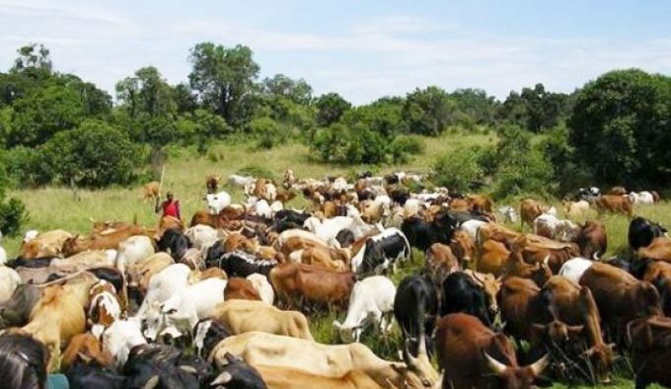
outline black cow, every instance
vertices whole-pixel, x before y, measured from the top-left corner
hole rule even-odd
[[[169,389],[185,388],[199,389],[211,372],[210,366],[204,361],[198,357],[185,355],[182,351],[173,347],[158,344],[140,345],[131,348],[127,361],[123,368],[123,373],[127,376],[126,387],[131,388],[159,387]]]
[[[617,257],[613,257],[603,261],[610,265],[626,271],[627,272],[635,276],[634,272],[635,270],[634,268],[636,264],[634,264],[628,260],[624,258]],[[641,275],[642,278],[642,272]],[[640,261],[635,261],[638,262]],[[636,277],[639,278],[641,277]]]
[[[311,216],[309,213],[293,211],[294,210],[280,210],[275,214],[274,219],[269,229],[276,232],[280,233],[288,229],[298,228],[302,229],[305,221]]]
[[[124,276],[118,269],[110,267],[97,267],[93,268],[87,269],[87,271],[93,274],[101,280],[105,280],[113,285],[118,293],[122,293],[124,286]]]
[[[106,368],[91,364],[84,363],[77,359],[72,366],[71,365],[65,373],[68,380],[70,389],[85,389],[94,388],[117,389],[122,389],[126,388],[126,377]]]
[[[411,246],[420,249],[421,251],[425,251],[434,243],[438,243],[449,244],[453,231],[448,229],[442,230],[433,223],[430,223],[417,216],[413,216],[405,219],[402,223],[401,230],[405,235],[410,243]]]
[[[207,360],[215,346],[222,340],[232,335],[230,330],[222,323],[208,319],[201,319],[194,327],[192,331],[192,336],[197,355]]]
[[[169,253],[173,259],[177,262],[181,260],[188,249],[192,247],[192,244],[189,239],[181,230],[174,228],[170,228],[165,231],[157,243],[158,250]]]
[[[649,246],[654,238],[664,236],[667,232],[666,228],[660,224],[641,217],[636,217],[629,223],[628,238],[629,245],[633,250],[637,250],[640,248]]]
[[[221,368],[221,373],[217,376],[208,380],[208,388],[217,389],[266,389],[267,387],[260,374],[256,369],[232,354],[227,352],[225,355],[228,364]]]
[[[388,191],[388,194],[392,201],[400,205],[400,206],[404,206],[406,202],[410,197],[410,194],[408,190],[402,187],[397,187]]]
[[[356,271],[357,275],[361,277],[373,274],[380,274],[386,271],[391,263],[393,268],[398,261],[409,259],[411,254],[411,247],[405,235],[399,230],[395,228],[389,228],[381,233],[368,239],[362,249],[352,259],[352,266]]]
[[[443,316],[452,313],[467,313],[480,319],[482,323],[488,327],[492,328],[492,320],[496,312],[489,312],[487,298],[483,289],[468,275],[462,272],[453,272],[442,283],[443,298],[440,309],[440,315]]]
[[[53,259],[58,257],[43,257],[32,259],[25,259],[18,257],[15,259],[7,262],[7,266],[17,270],[18,267],[35,268],[41,268],[50,266]]]
[[[226,253],[215,259],[208,256],[206,260],[206,267],[217,267],[225,271],[228,277],[240,277],[245,278],[251,274],[258,273],[268,276],[271,269],[277,265],[277,261],[260,259],[253,255],[242,251],[237,250],[230,253]]]
[[[16,326],[23,326],[28,322],[32,309],[41,297],[41,289],[33,285],[27,284],[21,284],[15,290],[9,300],[0,305],[0,328],[4,328]]]
[[[349,247],[354,243],[355,239],[353,232],[349,229],[346,228],[341,230],[337,233],[335,238],[339,243],[341,247],[341,248],[345,248]]]
[[[405,277],[398,286],[394,302],[394,315],[402,331],[406,344],[409,344],[411,354],[416,357],[418,353],[419,345],[419,341],[425,341],[429,355],[433,349],[431,341],[431,336],[434,330],[438,309],[437,295],[430,279],[424,276],[418,275]]]

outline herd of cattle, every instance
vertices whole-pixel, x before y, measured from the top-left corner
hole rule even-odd
[[[563,220],[555,208],[527,198],[517,207],[495,207],[487,196],[454,194],[444,188],[411,194],[404,184],[423,177],[398,173],[383,178],[365,174],[350,184],[342,177],[297,180],[289,169],[281,186],[267,180],[233,175],[228,182],[244,189],[246,202],[236,205],[227,191],[218,191],[218,178],[208,176],[204,210],[194,213],[187,229],[180,221],[165,216],[157,228],[117,221],[94,223],[88,237],[61,230],[27,232],[17,257],[10,260],[0,251],[0,324],[5,336],[30,335],[49,349],[48,370],[65,374],[71,388],[529,388],[540,381],[609,383],[617,357],[630,354],[638,389],[654,382],[670,387],[671,315],[671,241],[661,225],[634,215],[635,209],[660,200],[653,192],[627,193],[618,187],[603,195],[595,188],[582,189],[564,202]],[[604,259],[608,239],[605,224],[587,217],[589,209],[622,214],[630,218],[628,235],[631,257]],[[397,325],[402,336],[398,360],[384,360],[360,342],[365,332],[388,337]],[[334,312],[345,319],[331,323],[339,344],[320,344],[313,339],[309,317],[321,312]],[[425,254],[419,269],[396,284],[388,278],[400,268],[422,261],[417,251]],[[311,203],[310,212],[284,208],[285,203],[301,193]]]

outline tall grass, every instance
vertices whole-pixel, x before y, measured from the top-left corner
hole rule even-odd
[[[322,178],[328,175],[345,174],[354,170],[364,170],[366,166],[342,166],[314,162],[309,149],[302,144],[288,144],[268,150],[259,150],[245,143],[215,143],[204,157],[189,149],[171,150],[167,161],[163,192],[172,191],[181,203],[183,216],[187,221],[194,212],[204,209],[205,177],[209,174],[219,174],[224,180],[229,175],[252,165],[267,169],[274,174],[275,178],[281,180],[284,170],[292,168],[298,178],[310,177]],[[79,234],[89,234],[91,225],[91,220],[136,220],[143,225],[152,226],[158,222],[158,217],[153,210],[153,204],[141,200],[141,186],[130,188],[114,188],[97,191],[79,190],[76,198],[70,189],[50,187],[36,190],[11,190],[8,195],[20,198],[26,205],[31,217],[22,230],[35,229],[42,231],[60,228]],[[476,145],[494,144],[497,137],[493,134],[465,134],[459,132],[446,134],[439,138],[424,138],[426,152],[405,164],[385,167],[379,170],[384,174],[398,169],[424,171],[428,170],[439,155],[461,148]],[[609,242],[606,257],[617,254],[627,253],[627,238],[628,218],[616,215],[607,215],[599,218],[607,226]],[[391,335],[387,338],[375,334],[365,333],[362,341],[382,357],[396,360],[401,344],[400,334],[396,326]],[[344,320],[345,313],[331,313],[311,316],[311,330],[318,341],[326,343],[336,343],[340,342],[330,323],[335,319]],[[643,206],[636,208],[636,213],[671,226],[671,203],[662,203],[652,206]],[[415,249],[412,263],[404,264],[398,273],[391,277],[397,285],[403,277],[419,270],[424,262],[423,254]],[[10,258],[17,255],[21,237],[3,239],[3,244]],[[624,378],[618,378],[617,383],[608,388],[632,388],[633,382]],[[244,196],[241,191],[224,186],[232,195],[234,201],[242,201]],[[289,206],[302,207],[306,202],[302,199],[297,199]],[[562,217],[561,203],[556,200],[555,205]],[[565,384],[557,383],[552,387],[565,388]],[[590,219],[597,218],[596,212],[588,215]],[[519,230],[520,225],[509,226]],[[519,204],[508,204],[517,208]]]

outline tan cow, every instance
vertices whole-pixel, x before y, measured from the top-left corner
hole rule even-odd
[[[301,313],[297,311],[284,311],[260,301],[236,300],[228,300],[217,306],[212,316],[213,320],[223,323],[229,328],[232,334],[238,334],[255,331],[315,341],[310,332],[307,318]]]
[[[28,242],[22,244],[19,254],[19,257],[25,259],[31,259],[52,256],[61,256],[62,254],[64,242],[73,236],[69,232],[59,229],[45,232],[40,234],[36,237]]]
[[[335,377],[343,376],[354,370],[359,370],[371,378],[382,388],[401,388],[405,387],[416,388],[431,388],[438,380],[438,374],[431,365],[425,353],[416,358],[404,352],[406,363],[390,362],[379,358],[365,345],[358,343],[343,345],[326,345],[307,340],[256,332],[251,332],[225,338],[211,352],[209,360],[220,366],[227,363],[225,356],[226,352],[239,356],[249,364],[301,369],[313,374]]]
[[[142,186],[142,197],[144,202],[151,201],[155,201],[159,198],[159,193],[160,183],[156,181],[152,181]]]

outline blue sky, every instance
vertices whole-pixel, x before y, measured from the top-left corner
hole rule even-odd
[[[199,42],[208,41],[230,46],[240,43],[250,47],[261,70],[261,78],[282,73],[294,78],[303,78],[312,85],[317,95],[334,91],[356,104],[364,104],[383,96],[402,95],[416,88],[437,85],[449,91],[467,87],[481,88],[500,99],[505,99],[509,92],[541,82],[551,91],[570,92],[608,70],[635,67],[655,73],[671,74],[671,1],[531,1],[430,1],[426,0],[404,1],[209,0],[205,1],[148,0],[87,1],[71,0],[0,0],[0,71],[6,71],[13,63],[16,48],[30,42],[41,42],[51,49],[56,70],[74,73],[114,94],[114,83],[144,66],[155,65],[170,83],[187,81],[191,65],[188,61],[189,49]]]

